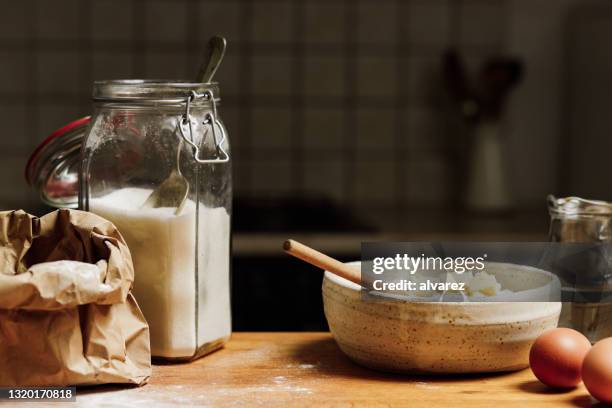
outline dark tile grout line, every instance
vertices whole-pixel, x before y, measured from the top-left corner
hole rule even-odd
[[[398,91],[395,100],[395,144],[394,159],[395,181],[394,186],[396,199],[394,205],[396,209],[404,208],[408,200],[406,188],[408,185],[407,181],[409,168],[405,163],[410,163],[411,157],[407,152],[409,150],[400,148],[406,146],[406,142],[411,136],[405,126],[404,114],[408,113],[404,110],[408,96],[405,91],[408,85],[406,80],[409,76],[409,65],[402,56],[404,49],[404,41],[410,41],[409,34],[406,24],[410,21],[409,10],[404,0],[396,0],[397,14],[397,18],[396,22],[397,26],[396,36],[397,48],[396,52],[399,57],[396,62],[396,83]]]
[[[311,3],[315,4],[320,3],[341,3],[345,0],[297,0],[306,3]],[[207,0],[215,3],[235,3],[242,4],[252,0]],[[396,0],[358,0],[364,3],[388,3]],[[276,3],[285,3],[292,0],[266,0],[267,2]],[[488,0],[468,0],[475,3],[482,3]],[[192,2],[198,2],[202,0],[182,0],[187,3]],[[171,2],[177,0],[157,0],[160,1],[164,1]],[[421,2],[432,1],[430,0],[416,0]]]
[[[253,103],[257,103],[256,99],[252,96],[251,92],[253,79],[252,70],[252,60],[253,56],[252,47],[249,43],[241,46],[239,76],[240,88],[245,92],[239,100],[240,104],[238,111],[238,115],[242,120],[237,125],[236,133],[232,133],[232,129],[228,129],[230,140],[234,140],[234,144],[242,145],[249,153],[245,161],[252,167],[251,158],[254,152],[252,122],[253,124]],[[253,28],[253,0],[243,0],[244,4],[241,10],[240,16],[241,38],[249,38]],[[251,194],[253,182],[252,170],[239,175],[244,187],[244,192]],[[234,170],[234,176],[238,169],[235,165]]]
[[[146,59],[144,58],[147,52],[149,46],[148,42],[144,41],[144,34],[147,26],[146,13],[143,13],[145,0],[131,0],[132,25],[131,40],[132,68],[132,78],[141,78],[145,76],[146,70]]]
[[[447,0],[450,8],[449,38],[449,46],[453,48],[458,48],[461,44],[461,35],[462,27],[461,20],[460,16],[461,10],[464,0]]]
[[[384,163],[385,160],[375,155],[392,155],[395,153],[405,153],[416,154],[420,153],[427,154],[444,154],[446,150],[442,147],[433,149],[416,149],[406,152],[406,149],[398,149],[394,147],[382,147],[375,150],[366,150],[370,153],[373,153],[373,157],[361,160],[362,162],[369,163]],[[302,164],[311,163],[326,163],[333,159],[338,157],[341,153],[342,149],[338,148],[330,148],[310,147],[306,146],[302,148],[304,152],[316,153],[315,157],[304,158]],[[257,158],[268,160],[272,160],[276,157],[289,155],[291,152],[290,148],[278,147],[266,147],[258,149]],[[27,155],[32,152],[30,147],[7,147],[2,150],[4,154]],[[239,148],[234,148],[232,153],[243,155],[249,152]],[[419,158],[417,156],[411,163],[418,162]],[[364,148],[357,151],[366,151]],[[47,135],[43,134],[40,139]]]
[[[497,41],[499,42],[500,46],[500,52],[508,52],[508,45],[507,40],[509,37],[509,14],[510,16],[509,9],[509,5],[507,0],[498,0],[502,9],[501,13],[503,20],[502,25],[501,23],[502,28],[499,33],[499,37]]]
[[[92,85],[93,75],[93,49],[91,39],[91,17],[92,9],[91,0],[81,0],[78,4],[78,13],[79,19],[77,29],[80,37],[87,45],[85,50],[79,54],[79,64],[77,72],[78,78],[78,85],[79,89],[91,89]],[[78,106],[83,106],[80,95],[75,95],[74,100],[74,104]],[[75,118],[90,114],[92,112],[75,112]]]
[[[91,37],[87,40],[77,39],[51,39],[39,38],[35,45],[31,45],[33,51],[79,52],[110,53],[132,53],[137,52],[144,55],[140,50],[145,49],[150,52],[170,55],[185,54],[190,56],[199,55],[198,40],[194,39],[196,48],[191,40],[176,42],[164,42],[133,37],[129,42],[122,40],[102,40]],[[285,56],[291,53],[296,46],[302,47],[309,56],[322,57],[332,57],[337,56],[344,51],[345,47],[343,43],[334,44],[314,43],[299,41],[292,44],[233,41],[228,48],[227,55],[234,56],[240,56],[240,51],[245,46],[250,47],[256,56]],[[413,43],[402,40],[393,44],[358,43],[359,56],[364,58],[373,57],[395,57],[399,55],[407,54],[406,58],[415,58],[433,56],[438,56],[444,45],[440,44]],[[462,44],[461,49],[463,54],[476,56],[497,51],[499,47],[499,41],[489,44]],[[22,43],[13,39],[0,39],[0,51],[11,52],[22,52]],[[145,17],[133,17],[133,28],[145,22]],[[142,0],[132,0],[137,3]]]
[[[357,94],[358,83],[358,73],[355,69],[358,55],[358,49],[354,40],[354,33],[359,31],[358,23],[359,23],[357,7],[351,7],[351,0],[345,0],[344,20],[344,40],[345,44],[344,53],[344,61],[345,92],[346,98],[344,115],[345,119],[344,134],[344,147],[343,154],[344,172],[343,176],[344,198],[345,204],[350,207],[355,198],[354,195],[354,183],[356,171],[354,146],[356,142],[356,132],[357,114],[355,104],[355,98]]]
[[[460,169],[457,168],[457,147],[448,149],[446,160],[446,175],[447,180],[450,184],[450,189],[451,197],[447,201],[449,205],[463,205],[459,197],[462,192],[461,180],[463,176]],[[448,35],[448,39],[449,49],[459,49],[461,42],[461,36],[462,24],[460,15],[463,0],[448,0],[450,9],[450,17]],[[447,113],[441,116],[442,123],[441,127],[444,134],[450,134],[453,124],[452,120]]]
[[[188,2],[185,8],[186,13],[185,20],[187,22],[185,32],[185,39],[187,59],[187,71],[185,78],[191,78],[195,79],[201,63],[204,59],[206,52],[207,43],[199,40],[200,25],[198,19],[201,2]]]
[[[291,115],[291,125],[292,135],[287,135],[291,144],[291,189],[293,194],[298,194],[303,191],[305,179],[305,175],[303,169],[303,158],[302,149],[304,137],[309,137],[303,133],[305,127],[304,118],[304,105],[303,101],[304,97],[303,92],[305,79],[304,74],[305,50],[300,41],[304,36],[304,9],[301,0],[293,0],[292,25],[292,37],[295,41],[293,45],[291,54],[292,58],[291,71],[291,105],[290,109]]]
[[[91,92],[88,86],[87,92],[45,92],[39,94],[37,104],[42,105],[58,105],[73,106],[76,97],[79,104],[91,101]],[[364,95],[355,98],[355,108],[385,111],[394,111],[396,107],[395,101],[398,95]],[[345,107],[346,96],[313,95],[308,97],[302,96],[302,109],[341,109]],[[291,95],[271,95],[251,94],[257,101],[257,107],[284,108],[291,104]],[[223,93],[221,88],[222,98],[222,106],[235,108],[248,107],[244,94]],[[16,103],[23,103],[27,98],[23,92],[0,92],[0,106],[10,106]],[[426,110],[435,110],[436,106],[428,102],[411,101],[404,97],[403,106]]]
[[[320,3],[341,3],[345,0],[297,0],[306,3],[311,3],[315,4]],[[209,2],[214,3],[235,3],[242,4],[252,0],[208,0]],[[388,3],[396,0],[358,0],[364,3]],[[264,0],[271,3],[285,3],[292,0]],[[187,4],[190,3],[195,3],[203,1],[201,0],[181,0]],[[485,3],[489,0],[468,0],[474,3]],[[174,2],[178,0],[155,0],[162,2]],[[425,2],[432,0],[417,0],[415,1]]]
[[[21,3],[27,26],[25,47],[25,75],[24,94],[25,122],[24,124],[25,134],[29,147],[40,140],[38,133],[39,129],[40,118],[38,102],[38,94],[39,90],[38,75],[39,65],[38,54],[34,51],[37,49],[38,33],[38,27],[35,22],[37,18],[26,18],[29,16],[37,16],[38,10],[38,2],[32,2],[27,8],[25,2]]]
[[[304,150],[315,154],[318,156],[305,158],[304,162],[325,162],[338,156],[342,152],[342,148],[304,147]],[[395,152],[406,153],[406,148],[398,149],[395,147],[382,147],[375,149],[357,149],[361,152],[374,153],[363,160],[364,162],[373,163],[382,163],[386,162],[386,158],[375,155],[391,155]],[[259,149],[257,157],[271,160],[280,155],[286,155],[290,153],[290,147],[267,147]],[[442,147],[436,148],[425,148],[412,150],[409,152],[430,153],[441,153],[445,152],[446,148]],[[417,163],[424,158],[415,157],[411,163]],[[243,148],[234,150],[242,154],[245,153]]]

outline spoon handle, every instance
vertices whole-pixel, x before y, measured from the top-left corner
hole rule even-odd
[[[333,258],[294,240],[289,239],[283,243],[284,250],[289,254],[310,264],[322,269],[326,270],[332,273],[357,284],[361,286],[361,273],[359,269],[351,267]]]
[[[208,49],[209,54],[207,59],[203,61],[197,76],[197,82],[204,83],[209,83],[213,78],[223,59],[226,49],[227,42],[225,38],[220,36],[214,36],[209,40]]]

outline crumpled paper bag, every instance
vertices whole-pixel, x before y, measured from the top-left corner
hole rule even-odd
[[[111,222],[91,213],[73,210],[62,209],[38,218],[21,211],[0,211],[0,386],[80,385],[110,383],[145,384],[151,375],[149,328],[131,292],[134,274],[130,252],[123,238]]]

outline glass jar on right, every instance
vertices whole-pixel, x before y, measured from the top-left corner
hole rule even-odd
[[[581,332],[592,342],[603,338],[612,336],[612,251],[608,250],[612,247],[612,203],[604,201],[583,199],[578,197],[571,197],[559,198],[549,195],[548,204],[550,219],[549,240],[553,242],[568,243],[587,243],[602,244],[600,248],[596,251],[595,260],[592,255],[589,263],[597,264],[597,268],[586,268],[576,273],[577,279],[568,280],[561,276],[564,299],[573,299],[573,302],[564,302],[558,326],[572,328]]]

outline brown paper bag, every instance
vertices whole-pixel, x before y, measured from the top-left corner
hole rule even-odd
[[[145,384],[151,373],[149,331],[148,326],[131,292],[134,275],[130,252],[125,242],[113,224],[96,215],[81,211],[62,209],[38,218],[21,211],[0,211],[0,386],[53,385],[67,385],[117,383]]]

